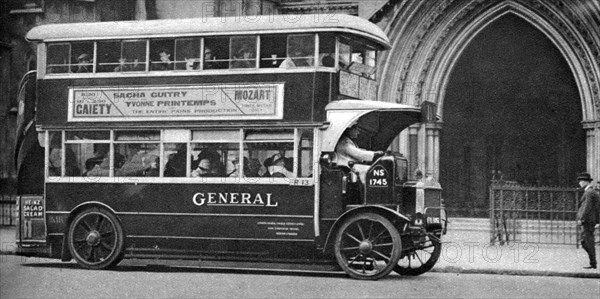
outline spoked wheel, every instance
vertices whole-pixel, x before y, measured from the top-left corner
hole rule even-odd
[[[103,209],[94,208],[90,208],[77,215],[70,225],[68,235],[68,244],[70,252],[80,266],[90,269],[103,269],[115,265],[120,262],[123,256],[124,237],[122,228],[117,218],[111,213]]]
[[[415,276],[420,275],[431,270],[439,258],[441,253],[441,245],[439,236],[428,234],[424,238],[422,245],[415,250],[406,254],[405,256],[401,258],[394,270],[397,274]]]
[[[398,231],[389,220],[377,214],[369,213],[364,213],[353,216],[344,222],[341,226],[336,235],[335,242],[335,253],[336,259],[341,268],[350,276],[357,279],[374,280],[381,278],[390,273],[397,264],[401,253],[401,239]]]

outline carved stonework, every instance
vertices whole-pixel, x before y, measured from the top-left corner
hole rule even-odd
[[[548,31],[558,32],[557,39],[562,39],[571,47],[573,55],[569,61],[579,64],[584,73],[580,72],[573,74],[585,83],[580,85],[587,89],[583,91],[584,100],[593,102],[596,112],[596,118],[600,118],[600,88],[599,84],[600,44],[594,39],[595,29],[588,19],[594,19],[600,12],[590,12],[585,10],[594,9],[579,1],[539,0],[514,0],[510,1],[498,0],[494,1],[488,0],[456,1],[449,0],[437,2],[423,2],[413,6],[408,5],[403,7],[413,7],[416,13],[396,14],[394,15],[410,16],[416,19],[401,20],[412,25],[399,34],[413,34],[407,47],[399,48],[396,53],[390,53],[389,57],[403,57],[396,69],[383,75],[392,75],[399,79],[396,89],[398,102],[406,102],[409,95],[414,95],[415,104],[424,100],[432,100],[425,97],[425,92],[432,92],[436,94],[443,94],[441,82],[431,82],[433,63],[442,61],[442,58],[457,53],[440,53],[442,48],[449,43],[469,24],[476,22],[490,9],[502,6],[501,12],[508,10],[523,13],[519,15],[534,15],[550,24]],[[596,13],[587,19],[585,13]],[[520,11],[521,7],[529,11]],[[426,53],[425,59],[422,53]]]

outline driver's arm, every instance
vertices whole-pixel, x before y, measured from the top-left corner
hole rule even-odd
[[[356,144],[346,137],[343,137],[339,142],[336,148],[336,152],[340,154],[344,155],[354,160],[359,163],[368,163],[372,162],[374,158],[375,152],[359,148]]]

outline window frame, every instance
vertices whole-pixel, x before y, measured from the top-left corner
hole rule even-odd
[[[292,139],[271,139],[267,138],[245,141],[246,131],[257,130],[267,132],[275,130],[267,127],[255,128],[223,129],[234,132],[238,135],[236,140],[202,140],[194,139],[192,132],[197,131],[219,131],[219,129],[212,130],[199,128],[189,129],[177,129],[188,133],[181,139],[165,138],[171,129],[164,129],[160,130],[152,129],[124,130],[112,129],[88,130],[81,129],[77,130],[45,130],[45,163],[44,172],[47,183],[73,182],[84,183],[126,183],[137,182],[160,183],[236,183],[259,184],[308,185],[315,185],[315,174],[318,170],[318,163],[312,163],[312,176],[298,177],[300,166],[299,156],[302,149],[302,131],[312,131],[312,145],[311,152],[312,158],[316,157],[318,128],[314,127],[289,127],[275,129],[292,130]],[[268,177],[243,177],[244,169],[243,161],[247,143],[285,143],[292,144],[293,160],[293,176],[284,178]],[[237,144],[239,164],[238,175],[234,177],[191,177],[192,156],[192,144]],[[159,175],[155,177],[133,176],[116,176],[115,171],[115,161],[116,147],[120,144],[134,144],[158,144],[160,164],[158,163]],[[83,176],[83,169],[80,176],[66,176],[66,147],[71,144],[109,144],[109,171],[109,176],[97,176],[91,177]],[[165,166],[167,161],[163,161],[165,144],[186,144],[187,149],[186,158],[186,177],[164,177]],[[50,175],[50,133],[60,134],[60,147],[55,147],[61,149],[61,175]],[[97,139],[67,140],[67,133],[78,131],[109,131],[110,139]],[[144,132],[153,131],[159,134],[158,140],[117,140],[118,134],[122,132],[137,132]]]
[[[339,44],[341,39],[361,44],[370,49],[377,50],[370,46],[368,42],[350,38],[340,33],[322,33],[308,32],[306,33],[276,33],[229,35],[201,35],[170,37],[142,37],[118,39],[99,39],[60,41],[53,41],[41,43],[38,53],[38,67],[39,75],[49,79],[71,77],[96,77],[100,78],[107,77],[135,76],[180,75],[195,75],[207,73],[221,73],[228,72],[245,73],[249,71],[261,73],[282,72],[311,72],[317,70],[334,72],[339,71]],[[285,57],[277,57],[276,61],[282,61],[289,57],[290,39],[300,36],[312,36],[313,47],[311,56],[301,57],[312,60],[312,65],[283,68],[267,66],[264,62],[273,58],[262,57],[261,45],[267,38],[275,36],[285,39]],[[246,68],[232,68],[232,47],[236,39],[250,39],[254,40],[253,66]],[[127,43],[133,43],[145,42],[145,53],[137,59],[145,59],[132,70],[118,71],[113,70],[120,65],[118,59],[122,57]],[[174,67],[165,70],[153,69],[153,56],[151,44],[156,41],[173,42],[173,52],[170,57]],[[92,71],[85,73],[76,73],[71,69],[77,65],[72,61],[77,53],[73,53],[73,45],[82,42],[91,43],[93,47],[93,53],[91,53]],[[221,57],[215,62],[223,64],[221,67],[207,68],[204,53],[207,44],[206,39],[224,39],[229,52],[227,57]],[[197,61],[198,66],[179,70],[177,65],[185,62],[178,59],[178,41],[199,40],[199,57],[194,57],[194,66]],[[63,44],[69,47],[68,64],[58,66],[67,67],[67,72],[53,73],[49,71],[49,49],[53,46]],[[335,67],[322,66],[320,62],[320,35],[335,34]],[[108,61],[103,61],[99,50],[103,43],[118,43],[118,57],[116,61],[111,56]],[[133,65],[134,61],[125,61],[126,65]],[[109,48],[105,51],[115,52]],[[266,66],[261,67],[261,63]]]

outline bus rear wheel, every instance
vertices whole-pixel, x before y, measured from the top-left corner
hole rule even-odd
[[[440,236],[429,234],[425,236],[419,248],[408,253],[400,259],[397,265],[394,269],[394,271],[401,275],[418,276],[431,270],[438,260],[441,253],[441,247]]]
[[[389,274],[397,264],[401,253],[401,238],[398,231],[389,220],[380,215],[372,213],[365,213],[353,216],[346,220],[341,226],[336,235],[334,245],[336,259],[340,267],[351,277],[356,279],[371,280],[377,280]]]
[[[85,268],[92,269],[103,269],[115,265],[121,261],[123,256],[124,240],[123,230],[120,223],[114,214],[104,209],[96,208],[89,208],[78,214],[73,220],[70,225],[68,235],[68,244],[71,255],[74,257],[78,264]]]

